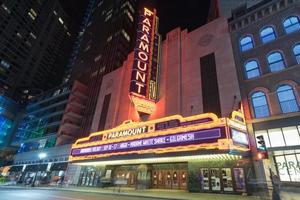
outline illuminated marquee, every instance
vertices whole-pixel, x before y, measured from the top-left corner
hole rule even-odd
[[[152,113],[157,99],[157,82],[158,70],[160,37],[157,33],[158,25],[158,19],[156,16],[156,11],[154,10],[152,11],[146,8],[144,8],[141,14],[138,26],[136,46],[134,52],[134,60],[131,77],[130,89],[130,93],[132,101],[136,107],[137,111],[145,113],[150,114]]]
[[[140,154],[156,153],[157,154],[172,152],[193,151],[203,149],[225,150],[234,149],[244,151],[248,151],[249,149],[245,142],[247,139],[247,133],[237,133],[237,131],[231,134],[231,129],[240,130],[239,127],[229,126],[229,121],[235,119],[219,118],[215,115],[211,113],[198,115],[184,118],[180,115],[176,115],[146,122],[136,122],[126,121],[121,125],[113,129],[99,132],[93,133],[88,137],[77,140],[75,144],[72,145],[72,149],[70,157],[70,161],[85,160],[112,156],[117,155]],[[237,141],[238,145],[234,145]]]

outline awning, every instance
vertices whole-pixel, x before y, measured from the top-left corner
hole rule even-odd
[[[69,162],[62,162],[58,163],[53,163],[51,167],[50,171],[61,171],[61,170],[65,171],[67,169],[68,163]]]
[[[49,164],[39,164],[35,165],[27,165],[25,169],[25,172],[29,172],[42,171],[46,171],[47,169],[47,165]]]
[[[9,172],[17,172],[22,171],[23,167],[23,165],[19,166],[21,165],[17,166],[12,166],[9,170]]]

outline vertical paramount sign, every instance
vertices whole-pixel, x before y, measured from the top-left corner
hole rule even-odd
[[[134,55],[134,61],[132,69],[130,88],[130,93],[131,99],[138,111],[144,113],[151,114],[155,106],[155,102],[157,99],[157,91],[158,85],[157,81],[158,75],[159,51],[160,36],[157,32],[158,28],[158,20],[155,9],[152,11],[146,8],[144,8],[140,15],[137,33],[137,38]]]

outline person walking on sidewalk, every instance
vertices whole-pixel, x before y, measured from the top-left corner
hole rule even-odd
[[[278,176],[272,172],[271,174],[271,178],[273,189],[272,196],[272,200],[281,200],[280,195],[280,180]]]

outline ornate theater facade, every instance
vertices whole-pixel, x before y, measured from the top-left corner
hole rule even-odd
[[[168,33],[163,41],[158,33],[158,18],[154,9],[142,8],[138,25],[136,46],[134,50],[120,68],[104,76],[98,98],[97,105],[92,123],[90,135],[79,139],[72,145],[66,177],[70,184],[92,187],[122,185],[139,189],[157,188],[162,189],[178,189],[192,191],[241,193],[248,192],[247,180],[254,176],[252,168],[250,153],[253,143],[247,132],[242,107],[239,102],[240,96],[230,38],[226,19],[220,18],[190,32],[177,28]]]

